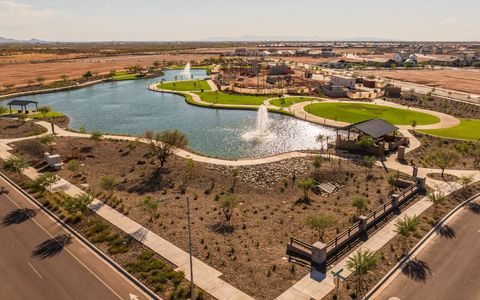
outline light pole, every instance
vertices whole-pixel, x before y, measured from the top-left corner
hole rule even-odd
[[[186,199],[187,203],[187,207],[188,229],[189,249],[190,271],[190,280],[191,282],[190,287],[191,299],[194,300],[194,291],[193,270],[193,260],[192,249],[191,228],[191,222],[190,205],[190,201],[188,196],[179,195],[177,194],[178,195],[173,195],[161,198],[157,200],[158,203],[162,202],[168,199],[173,197]]]

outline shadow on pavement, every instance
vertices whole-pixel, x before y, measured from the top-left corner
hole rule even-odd
[[[415,281],[419,281],[424,282],[426,281],[427,276],[431,274],[431,270],[427,263],[421,260],[417,259],[412,259],[414,260],[409,260],[402,269],[402,273],[407,276],[411,279]]]
[[[129,237],[127,240],[129,244],[133,242],[134,241],[138,241],[142,243],[146,238],[147,235],[149,231],[147,228],[142,228],[144,227],[140,228],[134,232],[132,233],[130,233]]]
[[[31,218],[35,217],[36,213],[36,210],[32,209],[25,208],[23,209],[17,209],[10,212],[2,219],[1,226],[3,227],[15,224],[20,224],[30,219]]]
[[[439,227],[436,231],[437,234],[444,238],[451,239],[452,239],[456,238],[456,234],[455,230],[451,227],[447,225],[442,225],[444,226]]]
[[[45,241],[40,244],[34,249],[32,253],[32,257],[36,258],[43,259],[55,256],[59,254],[63,250],[65,246],[71,243],[72,236],[68,234],[64,234],[66,235],[61,235]]]
[[[468,206],[469,209],[476,214],[480,214],[480,204],[476,203],[469,203]]]

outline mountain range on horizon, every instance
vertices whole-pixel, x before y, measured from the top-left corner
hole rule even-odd
[[[107,42],[113,43],[120,42],[128,43],[129,42],[133,43],[138,42],[217,42],[328,42],[336,41],[339,42],[393,42],[404,41],[399,39],[394,39],[379,37],[361,37],[339,38],[327,38],[319,36],[292,36],[286,35],[270,36],[248,35],[242,35],[244,36],[232,37],[225,37],[221,36],[211,37],[205,39],[191,40],[168,40],[160,41],[162,40],[153,41],[155,40],[135,41],[121,40],[99,41],[50,41],[33,38],[26,40],[10,38],[0,37],[0,44],[43,44],[60,43],[64,42],[69,43],[85,43],[92,42],[96,43]],[[473,41],[464,41],[468,43]]]

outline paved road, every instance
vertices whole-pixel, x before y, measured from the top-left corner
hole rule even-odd
[[[0,178],[0,188],[5,187],[9,193],[0,194],[0,299],[100,299],[138,299],[149,299],[134,285],[80,242],[74,239],[65,247],[61,247],[60,243],[52,238],[66,235],[66,231],[17,191]],[[35,215],[31,218],[25,218],[25,213],[18,213],[18,209],[36,209]]]
[[[399,273],[388,286],[372,299],[384,300],[394,297],[404,300],[422,300],[426,299],[445,300],[457,299],[468,300],[480,300],[480,214],[474,212],[466,207],[448,224],[452,230],[450,238],[444,237],[435,237],[417,256],[419,266],[425,262],[424,268],[418,268],[419,272],[411,273],[418,275],[416,281],[403,273]],[[426,277],[424,282],[422,279],[422,272]]]

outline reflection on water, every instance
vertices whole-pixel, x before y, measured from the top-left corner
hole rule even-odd
[[[187,104],[181,96],[148,91],[146,87],[149,83],[158,82],[160,78],[148,80],[126,81],[100,84],[76,90],[22,97],[22,99],[35,99],[41,105],[50,105],[55,110],[65,112],[71,119],[70,127],[78,130],[82,125],[89,131],[98,129],[103,132],[122,134],[140,135],[148,129],[161,130],[172,128],[176,128],[188,134],[190,148],[197,152],[212,156],[230,158],[261,157],[294,150],[318,149],[321,145],[316,141],[316,137],[319,133],[330,137],[333,142],[334,130],[282,115],[269,113],[268,133],[259,139],[243,138],[250,133],[255,131],[257,127],[257,112],[253,111],[208,109],[194,106]],[[181,71],[168,71],[164,78],[167,81],[173,80]],[[206,76],[205,71],[192,69],[191,74],[196,78],[202,78]],[[6,101],[0,101],[0,105],[5,105]]]

